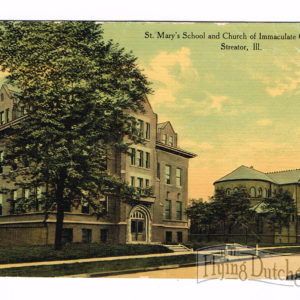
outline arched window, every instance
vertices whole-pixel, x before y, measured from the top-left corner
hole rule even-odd
[[[269,189],[265,188],[264,193],[264,197],[267,198],[268,196],[268,190]]]
[[[227,189],[226,190],[226,195],[230,195],[231,193],[231,189],[229,188]]]
[[[250,190],[250,196],[252,197],[256,197],[256,191],[255,187],[251,187]]]
[[[238,188],[236,186],[233,191],[235,193],[239,192],[238,191]]]
[[[259,187],[258,190],[258,196],[261,197],[262,197],[262,194],[263,192],[261,187]]]

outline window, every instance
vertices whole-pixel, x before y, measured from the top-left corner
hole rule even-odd
[[[3,163],[4,159],[4,151],[0,151],[0,173],[3,173],[3,166],[1,164]]]
[[[262,192],[263,192],[261,187],[259,187],[258,190],[258,196],[261,197],[262,197]]]
[[[138,182],[138,186],[139,188],[143,188],[143,178],[137,178]]]
[[[165,218],[167,219],[171,219],[171,200],[166,199],[165,202]]]
[[[231,195],[231,189],[229,188],[227,189],[226,190],[226,194],[227,196]]]
[[[108,229],[101,229],[100,232],[100,240],[102,243],[106,243],[108,238]]]
[[[131,148],[131,156],[130,154],[131,160],[131,165],[135,165],[136,163],[136,150],[133,148]]]
[[[139,135],[140,137],[144,137],[144,121],[142,120],[138,120],[139,124]]]
[[[90,212],[90,207],[88,202],[84,202],[83,204],[82,202],[81,212],[85,214],[89,214]]]
[[[70,243],[73,241],[73,229],[71,228],[63,228],[62,231],[62,242],[63,244]]]
[[[28,200],[30,196],[30,189],[28,188],[24,188],[23,191],[23,198],[26,200]]]
[[[148,152],[146,152],[146,168],[150,168],[150,153]]]
[[[256,191],[255,187],[251,187],[250,190],[250,196],[252,197],[256,197]]]
[[[100,198],[100,202],[102,206],[103,210],[103,213],[106,214],[108,213],[108,196],[105,195],[104,197]]]
[[[169,144],[170,146],[174,146],[174,140],[173,136],[169,136]]]
[[[267,198],[268,196],[268,190],[269,189],[265,188],[264,193],[264,197]]]
[[[138,165],[139,167],[143,167],[144,165],[144,161],[143,154],[144,154],[142,150],[138,150]]]
[[[15,204],[17,197],[17,190],[13,190],[12,192],[11,190],[11,203],[10,212],[11,214],[15,214]]]
[[[12,120],[16,120],[14,119],[18,118],[18,108],[16,104],[14,104],[12,110]]]
[[[167,134],[163,134],[163,143],[166,144],[167,144]]]
[[[0,114],[0,125],[4,124],[4,111],[1,111]]]
[[[180,168],[176,168],[176,186],[181,186],[182,184],[182,169]]]
[[[41,201],[42,195],[42,187],[40,186],[39,185],[36,189],[36,211],[41,211],[42,209]]]
[[[291,216],[291,222],[295,222],[295,215],[293,213]]]
[[[180,201],[176,201],[176,219],[178,220],[182,220],[182,202]]]
[[[157,178],[161,179],[160,178],[160,163],[157,163]]]
[[[4,101],[4,95],[5,94],[1,93],[1,101]]]
[[[3,207],[3,195],[4,194],[0,193],[0,215],[2,215]]]
[[[134,187],[135,185],[135,177],[133,176],[131,176],[131,186]]]
[[[10,121],[9,114],[9,108],[7,108],[6,111],[6,123]]]
[[[146,123],[146,139],[150,139],[150,123]]]
[[[238,188],[236,186],[233,191],[234,193],[238,193]]]
[[[145,179],[145,186],[148,187],[149,187],[150,183],[149,179]]]
[[[91,229],[87,229],[83,228],[82,231],[82,242],[85,243],[91,243],[92,239],[92,231]]]
[[[166,165],[165,168],[165,174],[166,184],[171,184],[171,167],[170,165]]]

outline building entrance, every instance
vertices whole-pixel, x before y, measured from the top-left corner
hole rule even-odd
[[[144,214],[140,211],[135,211],[132,216],[131,219],[131,231],[132,241],[144,241],[146,240],[145,227],[145,218]]]
[[[138,205],[134,207],[133,207],[129,215],[129,217],[127,221],[127,242],[140,243],[150,243],[151,241],[151,220],[150,213],[147,207],[146,207],[142,205]]]

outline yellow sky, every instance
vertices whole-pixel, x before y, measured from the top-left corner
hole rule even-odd
[[[170,120],[179,136],[179,146],[185,149],[197,153],[198,157],[190,160],[189,183],[189,197],[206,199],[213,194],[213,182],[241,165],[252,166],[261,171],[270,171],[300,168],[300,88],[300,42],[299,38],[300,24],[294,23],[229,23],[225,24],[203,23],[111,23],[103,24],[105,38],[110,38],[138,56],[138,63],[153,84],[155,92],[149,99],[161,122]],[[259,39],[259,35],[276,35],[295,36],[295,39]],[[249,50],[221,50],[222,43],[228,46],[244,46]],[[253,43],[259,43],[262,50],[253,50]],[[198,35],[198,38],[183,39],[184,35]],[[208,35],[221,35],[219,39],[209,39]],[[230,35],[238,36],[242,39],[228,39]],[[175,34],[174,39],[166,38],[167,35]],[[144,38],[151,34],[154,38]],[[205,39],[199,37],[205,34]],[[165,37],[160,37],[163,32]]]

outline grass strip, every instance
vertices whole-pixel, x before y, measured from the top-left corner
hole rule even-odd
[[[187,254],[185,255],[171,256],[159,257],[139,258],[120,260],[106,261],[94,262],[74,263],[70,264],[48,265],[23,267],[4,269],[0,269],[0,276],[19,277],[53,277],[89,273],[100,273],[104,272],[137,269],[143,269],[148,267],[163,266],[174,264],[186,264],[196,262],[196,254]]]

